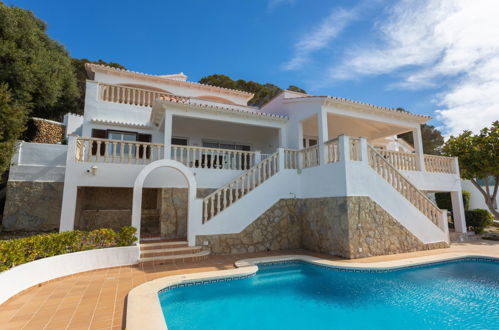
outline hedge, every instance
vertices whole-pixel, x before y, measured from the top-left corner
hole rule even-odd
[[[493,224],[494,217],[488,210],[482,209],[476,209],[472,210],[469,210],[465,212],[466,223],[469,228],[470,226],[474,232],[480,235],[486,227]]]
[[[0,272],[7,270],[15,266],[43,258],[68,253],[111,247],[132,245],[137,239],[135,235],[136,229],[130,226],[125,226],[118,232],[111,229],[98,229],[91,231],[81,231],[77,230],[57,233],[43,234],[20,238],[0,241]]]

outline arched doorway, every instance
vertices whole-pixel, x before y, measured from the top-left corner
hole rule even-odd
[[[137,228],[137,236],[140,240],[141,215],[142,203],[142,196],[144,181],[151,172],[159,168],[166,167],[174,169],[180,173],[185,179],[188,186],[188,201],[187,216],[189,220],[193,214],[192,209],[196,196],[197,184],[193,174],[188,168],[181,163],[173,160],[163,159],[151,163],[146,166],[140,171],[135,180],[133,190],[132,215],[131,223],[133,227]],[[186,231],[190,231],[188,227]]]

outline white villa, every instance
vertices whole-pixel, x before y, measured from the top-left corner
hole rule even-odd
[[[119,228],[128,224],[136,227],[141,237],[186,240],[189,248],[197,248],[195,256],[300,248],[351,258],[404,252],[449,246],[447,212],[438,208],[427,196],[432,192],[451,192],[456,233],[466,232],[457,159],[423,154],[420,126],[430,117],[330,96],[315,96],[285,90],[259,109],[246,104],[254,96],[249,93],[190,82],[184,74],[149,75],[88,63],[84,116],[68,114],[65,119],[67,146],[21,142],[11,166],[3,224],[6,230],[31,229],[87,230],[102,227]],[[404,132],[413,132],[414,148],[395,137]]]

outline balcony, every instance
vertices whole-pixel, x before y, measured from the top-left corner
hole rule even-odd
[[[157,160],[166,158],[164,154],[164,145],[160,144],[92,138],[77,138],[76,143],[76,153],[75,160],[78,162],[86,162],[120,164],[128,164],[145,165]],[[190,168],[200,168],[226,170],[244,170],[248,169],[261,159],[261,155],[257,152],[190,146],[172,145],[169,159],[180,162]]]
[[[160,159],[164,159],[164,145],[162,144],[79,137],[76,141],[76,162],[86,162],[145,165]],[[246,170],[252,167],[267,156],[257,152],[190,146],[172,145],[169,159],[178,161],[190,168],[200,168],[226,170]],[[302,150],[285,149],[285,168],[292,169],[303,169],[320,165],[319,144]],[[402,171],[419,171],[417,163],[417,155],[413,153],[407,153],[395,151],[377,150],[377,152],[395,168]],[[424,155],[425,172],[457,174],[454,158],[434,155]],[[340,161],[338,139],[334,138],[324,143],[327,157],[325,162],[330,163]],[[355,161],[360,160],[361,151],[358,138],[349,138],[350,148],[350,160]]]

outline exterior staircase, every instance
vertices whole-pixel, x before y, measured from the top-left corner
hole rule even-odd
[[[189,247],[187,241],[183,240],[146,239],[148,240],[141,240],[140,245],[140,250],[139,267],[143,268],[144,267],[162,265],[167,264],[188,262],[195,261],[199,261],[207,259],[209,255],[209,251],[205,250],[201,247],[193,246],[195,247]]]

